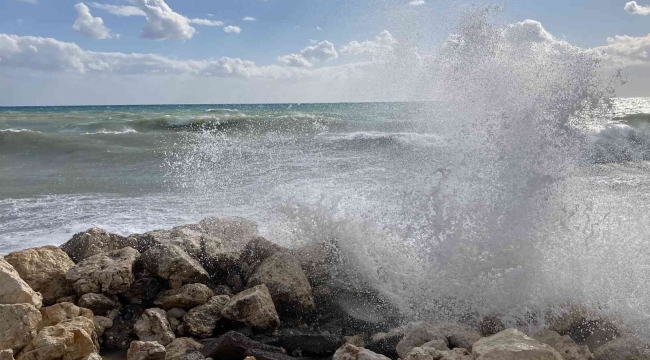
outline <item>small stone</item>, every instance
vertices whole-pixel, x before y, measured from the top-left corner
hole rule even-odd
[[[205,285],[201,284],[188,284],[177,289],[173,289],[165,291],[159,294],[154,302],[154,304],[166,310],[168,309],[175,308],[190,309],[200,305],[204,304],[214,296],[212,290]]]
[[[149,341],[145,342],[141,341],[132,341],[127,352],[127,360],[164,360],[166,356],[166,351],[165,347],[158,343],[154,341]]]
[[[176,338],[167,319],[166,311],[158,308],[146,309],[134,326],[134,330],[141,341],[156,341],[162,345],[165,346],[172,342]]]
[[[232,297],[222,310],[223,316],[231,320],[243,322],[247,325],[259,329],[275,329],[280,326],[280,321],[270,294],[268,288],[264,285],[259,285],[244,291]]]
[[[42,297],[40,293],[36,292],[21,278],[19,274],[10,263],[1,258],[0,259],[0,304],[30,304],[37,308],[42,307]]]

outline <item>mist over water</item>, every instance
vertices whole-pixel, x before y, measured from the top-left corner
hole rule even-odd
[[[598,55],[554,38],[533,20],[509,25],[493,21],[492,9],[475,9],[465,14],[446,41],[434,53],[424,54],[413,48],[400,58],[388,54],[374,75],[408,80],[397,84],[417,93],[420,102],[402,103],[136,107],[23,110],[0,111],[0,169],[0,193],[0,251],[63,241],[94,223],[120,233],[140,232],[195,221],[207,215],[244,216],[259,221],[263,235],[281,244],[326,243],[336,249],[340,259],[334,271],[341,287],[376,289],[397,307],[405,319],[477,321],[483,315],[498,314],[511,324],[543,325],[543,311],[571,300],[622,316],[630,326],[646,332],[650,305],[648,236],[650,201],[648,116],[650,100],[611,99],[615,79],[602,72]]]

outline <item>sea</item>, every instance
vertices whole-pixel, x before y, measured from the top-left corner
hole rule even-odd
[[[575,302],[617,315],[633,328],[650,333],[650,98],[620,98],[612,91],[618,78],[604,75],[597,55],[560,44],[550,48],[507,33],[479,18],[458,29],[458,37],[439,52],[425,72],[413,76],[412,90],[422,101],[357,103],[0,107],[0,254],[42,245],[60,245],[76,233],[95,226],[124,235],[196,222],[207,216],[244,217],[258,222],[260,234],[287,247],[316,242],[330,245],[339,255],[337,279],[350,287],[371,285],[406,316],[415,319],[465,320],[495,313],[516,325],[543,326],[543,312],[551,306]]]

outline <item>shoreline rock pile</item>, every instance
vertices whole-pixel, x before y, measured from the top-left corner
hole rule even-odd
[[[551,319],[549,328],[531,337],[516,329],[505,329],[498,317],[486,318],[476,328],[456,323],[412,323],[402,326],[397,311],[370,290],[366,293],[334,286],[329,269],[336,261],[336,251],[321,243],[289,250],[258,236],[256,223],[240,218],[208,218],[198,223],[124,237],[95,228],[79,233],[60,247],[48,246],[14,252],[0,259],[0,360],[102,360],[101,354],[117,351],[129,360],[291,360],[297,358],[332,358],[336,360],[382,360],[399,358],[405,360],[581,360],[650,359],[650,347],[605,320],[579,307],[572,307],[566,315]],[[351,301],[369,307],[380,307],[387,316],[377,321],[370,321],[354,315],[342,305]]]

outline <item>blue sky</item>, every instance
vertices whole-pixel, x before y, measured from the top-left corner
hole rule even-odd
[[[404,44],[423,53],[433,52],[445,42],[464,12],[470,7],[485,5],[487,1],[399,0],[384,1],[366,0],[103,0],[83,2],[76,0],[0,0],[0,35],[5,35],[5,42],[0,37],[0,79],[4,84],[0,90],[0,105],[67,103],[146,102],[155,100],[154,95],[140,96],[135,93],[125,97],[120,89],[137,77],[148,86],[166,87],[170,84],[186,84],[185,88],[158,95],[165,102],[191,102],[193,96],[202,101],[219,102],[290,101],[317,101],[330,84],[317,79],[314,73],[326,76],[329,81],[358,64],[372,62]],[[519,0],[509,2],[497,17],[505,24],[531,19],[538,21],[555,38],[586,49],[598,48],[607,53],[611,64],[629,69],[634,78],[646,79],[644,58],[646,47],[650,52],[650,10],[641,2],[625,10],[627,1],[609,0]],[[623,95],[650,95],[650,89],[638,81],[622,91]],[[154,54],[157,59],[117,59],[115,54],[104,59],[95,52],[118,54]],[[106,92],[82,90],[90,79],[106,88]],[[118,16],[106,6],[141,12],[133,16]],[[286,96],[258,96],[262,89],[286,93]],[[169,10],[158,23],[156,12],[162,8]],[[324,101],[346,99],[331,93]],[[629,38],[608,42],[607,38],[624,35]],[[54,39],[55,43],[45,44],[39,38]],[[64,44],[73,44],[81,50],[71,49]],[[205,95],[206,88],[215,94],[211,97]],[[390,94],[382,94],[381,100],[390,99]],[[215,62],[197,65],[191,61]],[[237,91],[247,94],[238,97]]]

